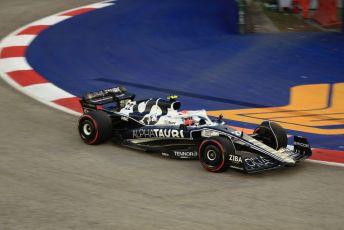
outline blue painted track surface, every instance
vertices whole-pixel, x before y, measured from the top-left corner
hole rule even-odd
[[[76,95],[81,95],[86,91],[91,91],[120,84],[126,86],[140,98],[164,96],[170,93],[180,93],[184,108],[193,109],[203,108],[210,110],[279,106],[289,104],[289,88],[295,85],[344,82],[344,35],[337,33],[283,33],[239,36],[228,34],[229,13],[231,9],[226,1],[214,0],[126,0],[122,0],[113,6],[78,16],[45,30],[30,46],[27,55],[30,63],[36,71],[58,86]],[[310,135],[317,147],[335,149],[344,143],[343,135],[332,136]],[[232,124],[251,128],[256,126],[233,121]]]

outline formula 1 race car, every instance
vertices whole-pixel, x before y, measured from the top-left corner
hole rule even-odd
[[[243,132],[229,127],[223,120],[221,115],[217,118],[212,119],[208,117],[205,110],[196,110],[192,111],[180,110],[181,105],[176,96],[171,96],[165,100],[160,98],[135,101],[135,95],[127,92],[125,88],[120,86],[95,92],[86,93],[80,101],[84,113],[79,120],[78,130],[81,138],[86,143],[92,145],[99,144],[112,138],[125,146],[145,151],[158,152],[167,157],[189,159],[198,159],[206,170],[213,172],[223,172],[229,167],[249,173],[289,166],[293,166],[298,161],[308,158],[312,153],[310,146],[306,138],[294,136],[294,146],[293,150],[287,148],[288,141],[286,132],[279,124],[269,121],[265,121],[254,130],[253,134],[248,135]]]

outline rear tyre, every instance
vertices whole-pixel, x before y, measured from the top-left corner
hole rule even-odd
[[[261,140],[265,144],[274,149],[277,150],[281,148],[286,148],[288,143],[288,140],[286,131],[278,124],[274,122],[268,121],[264,121],[263,123],[254,130],[254,134],[257,134],[257,138]]]
[[[199,146],[198,152],[199,154],[199,159],[203,167],[207,170],[211,172],[223,172],[227,170],[229,166],[229,154],[235,154],[235,149],[234,145],[228,138],[222,137],[211,137],[213,138],[208,138],[203,141]]]
[[[81,139],[87,144],[91,145],[95,145],[100,144],[108,140],[112,135],[112,122],[110,117],[105,112],[101,111],[92,111],[90,112],[85,114],[80,117],[79,122],[78,129]]]

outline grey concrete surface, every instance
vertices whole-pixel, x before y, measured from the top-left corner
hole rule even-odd
[[[25,96],[0,81],[0,230],[99,229],[103,230],[112,229],[284,229],[343,229],[344,219],[343,182],[344,168],[334,167],[305,162],[297,167],[263,173],[256,175],[246,175],[233,171],[220,174],[214,174],[204,171],[197,161],[185,161],[168,159],[155,155],[130,150],[108,143],[101,146],[88,146],[82,143],[78,136],[76,129],[77,118],[48,107]],[[2,37],[21,26],[29,22],[59,11],[91,2],[83,0],[0,0],[0,36]]]
[[[260,33],[267,33],[278,32],[279,30],[276,26],[271,20],[271,19],[264,14],[263,11],[261,4],[261,1],[253,0],[246,0],[248,13],[249,15],[249,22],[251,25],[253,31],[251,32]]]

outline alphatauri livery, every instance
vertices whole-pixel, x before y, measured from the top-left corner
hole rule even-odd
[[[249,135],[229,127],[222,119],[221,115],[217,118],[212,119],[208,117],[205,110],[180,110],[181,105],[176,96],[169,96],[167,100],[159,98],[134,101],[135,95],[130,93],[123,87],[116,87],[95,92],[86,93],[80,101],[84,113],[79,120],[78,130],[81,137],[84,142],[91,145],[99,144],[111,138],[122,145],[141,150],[160,153],[164,156],[175,158],[192,159],[198,159],[204,168],[212,172],[221,172],[231,168],[249,173],[289,166],[294,166],[298,161],[308,158],[312,154],[310,146],[306,138],[294,135],[294,145],[293,150],[287,148],[288,140],[286,132],[279,124],[269,121],[265,121],[254,130],[253,134]]]

